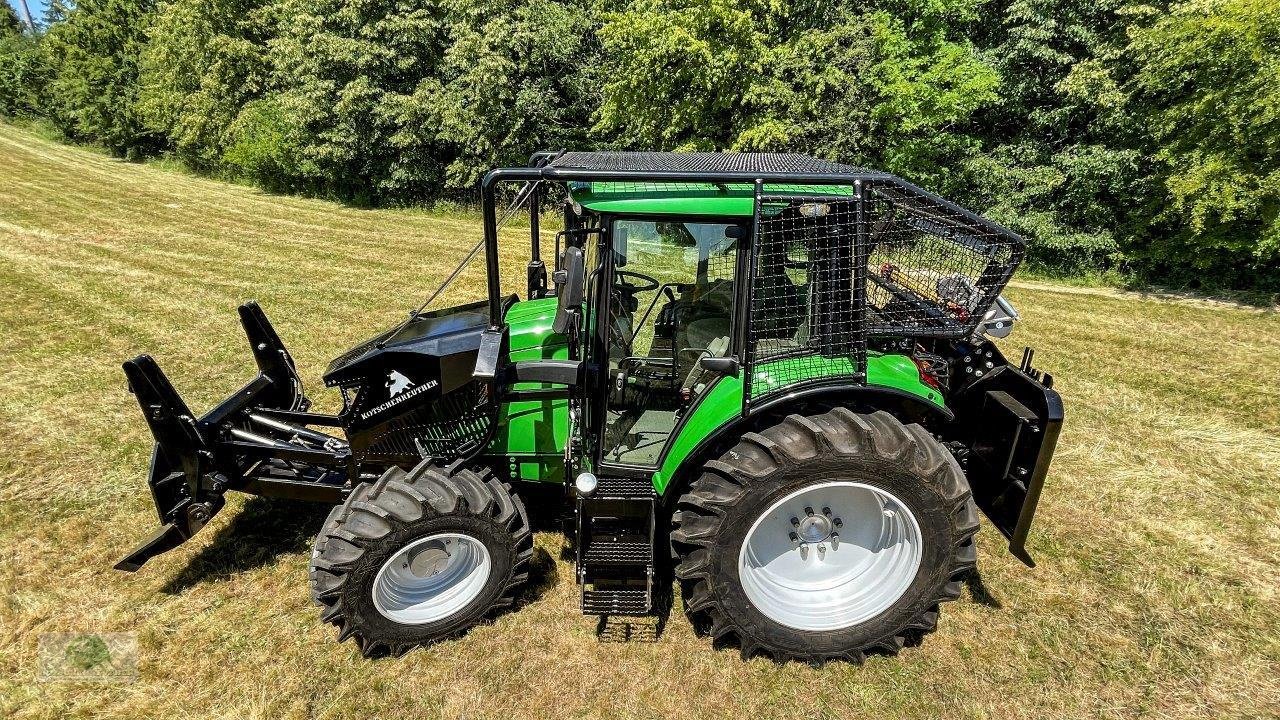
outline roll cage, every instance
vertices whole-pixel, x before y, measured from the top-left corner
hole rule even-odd
[[[546,183],[612,183],[643,190],[706,184],[723,189],[749,187],[751,202],[750,233],[742,239],[736,303],[749,316],[776,317],[790,313],[808,318],[803,329],[738,318],[731,343],[750,379],[754,367],[772,363],[775,381],[768,386],[753,382],[744,395],[744,408],[797,379],[805,383],[865,384],[867,340],[904,338],[961,339],[969,337],[1023,258],[1026,242],[1013,232],[891,174],[790,154],[583,152],[535,152],[528,167],[494,169],[483,178],[481,188],[490,327],[482,344],[476,377],[495,379],[502,349],[503,297],[500,287],[497,190],[502,183],[525,182],[531,214],[530,258],[527,275],[529,297],[540,297],[547,292],[547,268],[540,256],[539,207]],[[806,298],[774,270],[802,268],[814,282],[805,288]],[[831,363],[832,359],[848,358],[847,364]]]

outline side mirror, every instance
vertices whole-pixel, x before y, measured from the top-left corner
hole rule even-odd
[[[706,371],[720,375],[737,376],[740,371],[740,365],[738,359],[732,356],[725,357],[707,356],[703,356],[699,361],[699,366]]]
[[[571,326],[574,314],[580,311],[585,295],[585,259],[583,249],[571,246],[565,248],[561,263],[561,269],[555,272],[553,278],[557,288],[557,310],[552,329],[556,334],[566,334]]]

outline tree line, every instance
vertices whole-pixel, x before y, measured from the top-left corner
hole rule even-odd
[[[489,167],[523,163],[534,150],[549,148],[793,151],[894,172],[984,213],[1029,238],[1033,265],[1049,272],[1117,275],[1189,287],[1280,290],[1280,6],[1270,0],[874,0],[868,3],[819,3],[796,0],[159,0],[54,0],[37,32],[25,31],[11,11],[0,13],[0,116],[41,118],[69,140],[96,144],[129,159],[166,154],[203,173],[283,191],[376,205],[410,205],[467,193]]]

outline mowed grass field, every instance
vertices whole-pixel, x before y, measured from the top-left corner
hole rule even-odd
[[[1034,344],[1039,366],[1056,375],[1068,418],[1030,546],[1040,565],[1028,570],[1006,553],[1000,535],[987,526],[979,535],[981,574],[959,601],[945,606],[939,631],[897,658],[873,658],[864,665],[781,665],[713,649],[676,610],[661,637],[619,641],[579,614],[571,563],[560,560],[561,536],[538,534],[537,578],[517,610],[448,643],[389,660],[364,661],[351,643],[339,645],[308,599],[305,565],[323,509],[238,497],[194,540],[129,576],[110,566],[157,524],[145,481],[151,439],[118,365],[141,351],[152,353],[198,413],[251,377],[252,362],[234,311],[243,299],[258,298],[292,349],[313,397],[328,411],[338,403],[319,381],[328,359],[398,318],[436,285],[480,235],[476,218],[352,209],[329,203],[284,197],[114,160],[0,124],[0,718],[213,718],[859,718],[1259,717],[1280,715],[1280,321],[1275,311],[1026,283],[1007,293],[1024,315],[1008,349]],[[136,632],[139,676],[133,683],[89,684],[43,680],[37,670],[38,637],[55,632]],[[482,273],[477,265],[445,302],[480,293]],[[520,284],[523,243],[511,230],[511,289]]]

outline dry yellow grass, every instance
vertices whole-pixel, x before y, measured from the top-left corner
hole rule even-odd
[[[945,607],[941,627],[922,647],[864,665],[784,666],[712,650],[677,612],[658,642],[601,643],[592,621],[578,614],[571,566],[559,559],[560,537],[540,533],[542,579],[520,609],[462,638],[397,660],[366,662],[350,644],[337,645],[308,600],[305,579],[308,544],[321,515],[300,505],[236,500],[198,538],[129,576],[109,568],[156,521],[143,483],[150,441],[117,363],[141,351],[153,352],[195,409],[206,407],[248,377],[251,365],[233,309],[243,298],[259,298],[292,348],[313,393],[334,407],[317,380],[327,358],[395,319],[442,276],[479,235],[475,219],[356,209],[260,192],[112,160],[0,125],[0,686],[0,716],[21,718],[658,717],[691,718],[887,717],[1254,717],[1280,714],[1280,438],[1280,321],[1274,312],[1071,292],[1041,283],[1011,291],[1025,318],[1013,340],[1039,346],[1039,364],[1057,375],[1069,415],[1031,546],[1041,565],[1029,571],[1008,556],[990,528],[980,534],[982,588]],[[133,684],[91,685],[42,681],[35,670],[38,635],[64,631],[138,633],[140,677]],[[454,300],[480,288],[478,272],[461,282]]]

